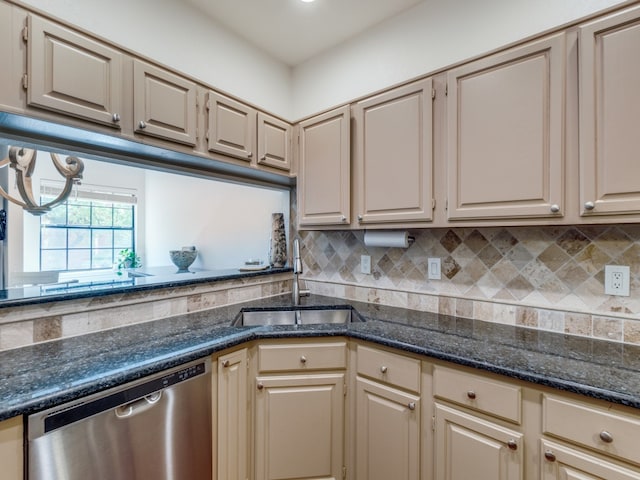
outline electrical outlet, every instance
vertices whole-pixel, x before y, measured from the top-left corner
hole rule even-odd
[[[630,266],[606,265],[605,268],[605,294],[620,296],[630,296]]]
[[[371,274],[371,256],[367,255],[361,255],[361,273],[364,274]]]
[[[428,258],[428,279],[433,280],[441,280],[441,258]]]

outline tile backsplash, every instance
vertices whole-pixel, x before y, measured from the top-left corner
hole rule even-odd
[[[407,249],[371,247],[364,246],[363,231],[302,231],[298,233],[303,243],[302,253],[305,269],[304,277],[314,291],[368,301],[374,301],[412,308],[437,311],[476,318],[634,343],[640,342],[640,225],[607,225],[600,226],[461,228],[411,230],[416,241]],[[609,264],[631,266],[630,297],[604,295],[604,267]],[[427,260],[432,256],[442,260],[442,280],[427,280]],[[372,272],[369,276],[360,272],[360,255],[371,255]]]

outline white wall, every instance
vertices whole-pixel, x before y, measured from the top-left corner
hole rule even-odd
[[[291,91],[291,69],[210,20],[184,2],[172,0],[23,0],[24,4],[32,6],[157,61],[193,76],[224,91],[239,97],[273,113],[288,118],[292,116]]]
[[[168,251],[179,250],[183,246],[194,245],[200,252],[192,267],[210,269],[238,268],[249,258],[259,258],[267,262],[271,225],[271,214],[277,212],[285,213],[285,225],[289,225],[289,191],[284,191],[231,184],[212,180],[147,171],[146,192],[146,241],[143,262],[144,266],[172,266]]]
[[[371,29],[361,35],[294,68],[293,75],[293,94],[294,118],[298,119],[322,110],[480,54],[623,2],[619,0],[427,0],[413,8]]]

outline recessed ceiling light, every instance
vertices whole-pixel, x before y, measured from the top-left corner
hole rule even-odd
[[[316,1],[314,0],[300,0],[305,3],[310,3]]]

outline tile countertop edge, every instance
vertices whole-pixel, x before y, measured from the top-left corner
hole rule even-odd
[[[317,296],[309,306],[351,305],[368,321],[342,325],[314,325],[301,327],[230,327],[229,323],[241,309],[246,307],[259,308],[268,307],[293,308],[287,304],[288,295],[222,307],[197,314],[181,315],[167,319],[155,334],[160,338],[164,328],[171,330],[168,338],[162,337],[159,344],[147,346],[151,351],[141,353],[131,326],[104,333],[101,337],[75,337],[72,342],[117,342],[120,366],[114,365],[105,370],[101,362],[109,362],[113,351],[104,355],[108,358],[95,360],[101,368],[99,375],[87,368],[71,371],[78,377],[64,378],[69,384],[56,390],[50,385],[38,389],[30,385],[37,380],[23,382],[24,389],[12,385],[6,389],[15,397],[4,405],[0,399],[0,420],[31,413],[128,382],[253,340],[271,338],[307,338],[341,336],[366,341],[435,359],[443,360],[562,390],[576,393],[640,409],[640,394],[624,392],[626,383],[629,378],[636,384],[640,378],[640,370],[616,367],[579,358],[570,358],[535,350],[521,352],[522,348],[517,342],[494,337],[493,325],[484,322],[476,332],[477,325],[468,320],[394,308]],[[600,382],[582,382],[558,377],[557,372],[564,371],[564,364],[577,370],[598,370]],[[433,327],[434,319],[442,324],[459,321],[458,332],[442,326]],[[602,388],[608,381],[610,371],[616,374],[613,383],[615,389]],[[404,321],[394,322],[383,317],[404,315]],[[496,361],[482,360],[483,355],[493,354]],[[418,326],[406,322],[415,321],[416,316],[420,321]],[[573,371],[574,378],[586,373]],[[72,343],[66,347],[69,351],[76,344]],[[563,335],[551,334],[553,339]],[[102,351],[110,351],[105,345]],[[470,325],[474,328],[464,332]],[[22,372],[23,378],[30,374]]]

